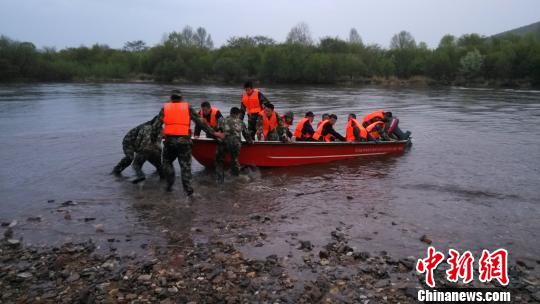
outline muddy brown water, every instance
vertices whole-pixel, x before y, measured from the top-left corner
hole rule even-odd
[[[424,256],[426,245],[418,240],[425,233],[438,249],[474,250],[508,248],[510,257],[538,261],[540,253],[540,91],[528,91],[454,88],[420,89],[365,87],[267,87],[263,90],[279,111],[292,110],[297,118],[309,109],[318,117],[325,111],[339,115],[338,130],[343,131],[347,113],[354,112],[361,115],[380,108],[391,110],[400,118],[402,128],[413,132],[413,147],[403,155],[391,157],[372,157],[312,166],[251,170],[243,179],[228,181],[222,187],[215,184],[212,172],[193,161],[194,185],[199,197],[189,206],[178,184],[173,194],[166,194],[149,164],[143,167],[150,178],[142,185],[134,186],[127,180],[134,174],[130,168],[124,172],[124,178],[116,178],[108,174],[122,156],[121,141],[127,130],[155,116],[172,86],[147,84],[31,84],[0,86],[0,221],[6,223],[17,220],[16,235],[29,244],[56,244],[71,240],[96,239],[103,247],[112,246],[128,251],[139,250],[142,244],[157,244],[181,247],[183,241],[203,242],[213,239],[236,239],[238,231],[229,233],[222,227],[230,223],[245,223],[253,231],[267,235],[262,244],[241,246],[245,254],[262,257],[272,254],[285,255],[296,252],[295,245],[298,240],[309,240],[318,248],[331,241],[330,232],[338,227],[348,234],[351,245],[360,251],[385,251],[398,256]],[[180,86],[187,98],[195,104],[208,100],[226,112],[231,106],[239,104],[240,88],[229,86]],[[269,220],[253,225],[252,215],[268,216]],[[102,225],[104,232],[97,234],[95,225]],[[65,201],[73,201],[76,205],[61,206]],[[41,216],[41,221],[28,218]]]

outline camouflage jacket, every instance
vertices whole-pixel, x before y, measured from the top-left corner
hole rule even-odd
[[[281,117],[277,112],[274,112],[276,115],[278,126],[273,130],[270,131],[273,132],[277,131],[278,136],[281,137],[284,135],[285,131],[285,129],[282,118]],[[263,120],[261,115],[264,115],[263,112],[258,116],[256,126],[257,132],[260,132],[262,135],[263,129]]]
[[[219,119],[218,124],[218,129],[223,132],[226,140],[241,140],[241,136],[243,135],[247,142],[251,142],[252,141],[247,130],[245,123],[238,117],[234,117],[228,116],[227,118],[223,118]]]
[[[139,125],[128,132],[123,139],[122,145],[132,147],[134,151],[138,152],[147,149],[152,149],[159,148],[160,143],[160,139],[159,135],[155,131],[152,124],[152,120]]]
[[[195,109],[189,106],[190,115],[191,121],[192,121],[208,134],[213,134],[214,130],[206,123],[202,120],[200,116]],[[166,139],[181,143],[191,143],[191,136],[170,136]],[[153,127],[161,130],[163,123],[164,112],[163,107],[158,115],[158,120],[157,118],[153,126]]]
[[[135,151],[137,152],[145,150],[161,149],[161,145],[160,145],[162,137],[160,132],[155,132],[153,126],[149,124],[142,126],[137,135],[135,142]]]

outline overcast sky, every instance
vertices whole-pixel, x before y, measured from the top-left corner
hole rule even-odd
[[[417,42],[424,41],[431,47],[436,46],[443,35],[449,33],[457,36],[467,33],[490,35],[521,26],[540,21],[540,0],[381,0],[368,1],[340,0],[335,1],[301,0],[292,1],[278,0],[259,1],[251,0],[228,0],[218,1],[196,0],[0,0],[0,33],[16,40],[34,42],[38,47],[49,46],[60,48],[98,43],[120,48],[127,41],[142,39],[149,45],[159,43],[164,33],[181,30],[185,25],[205,27],[212,36],[215,46],[221,46],[230,36],[265,35],[283,42],[291,27],[303,20],[310,26],[313,37],[336,36],[347,38],[349,30],[353,27],[357,29],[365,43],[376,43],[387,47],[393,34],[403,30],[411,31]]]

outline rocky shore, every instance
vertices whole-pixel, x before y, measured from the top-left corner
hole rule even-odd
[[[232,239],[227,238],[183,246],[155,246],[144,255],[121,255],[112,250],[108,253],[97,252],[95,242],[67,243],[57,247],[24,247],[8,227],[0,244],[0,303],[415,303],[418,289],[423,288],[423,277],[416,274],[414,269],[416,261],[413,257],[396,259],[383,252],[376,254],[357,250],[349,245],[347,234],[338,228],[331,233],[330,242],[320,250],[316,250],[309,240],[299,240],[295,249],[301,259],[295,259],[294,255],[280,256],[273,254],[263,259],[246,258],[239,248],[249,242],[264,243],[264,237],[247,238],[242,236]],[[540,301],[539,279],[536,275],[538,266],[519,262],[510,266],[510,286],[504,289],[512,292],[513,303],[530,303]],[[436,275],[438,288],[453,287],[443,277],[445,267],[438,267]],[[493,288],[497,285],[473,282],[471,287]],[[265,216],[255,216],[249,221],[255,224],[266,221]]]

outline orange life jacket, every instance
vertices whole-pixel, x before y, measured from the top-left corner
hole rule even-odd
[[[318,129],[324,121],[325,121],[327,120],[322,120],[318,122],[317,127]]]
[[[210,121],[207,121],[202,110],[199,111],[199,113],[203,121],[205,121],[210,127],[215,128],[217,127],[217,114],[219,110],[216,108],[212,107],[211,110],[210,117]]]
[[[367,132],[371,135],[372,138],[377,139],[381,137],[380,133],[376,130],[377,126],[380,126],[381,129],[384,129],[384,122],[380,121],[376,121],[365,128]]]
[[[163,120],[164,126],[163,133],[164,135],[181,136],[190,136],[191,133],[190,128],[190,116],[189,103],[184,101],[182,102],[169,102],[164,104],[164,115]]]
[[[313,139],[318,140],[321,138],[324,127],[324,126],[330,122],[330,120],[326,120],[322,122],[315,132],[313,136]],[[323,139],[324,139],[325,142],[330,142],[333,136],[329,133],[330,134],[325,135]]]
[[[377,120],[384,120],[384,110],[379,110],[368,114],[363,117],[362,121],[362,125],[365,127],[366,127]]]
[[[261,110],[259,114],[262,118],[263,122],[263,133],[265,138],[267,137],[269,132],[277,128],[278,127],[278,123],[277,116],[276,112],[272,112],[271,116],[272,117],[268,118],[265,112]]]
[[[245,91],[243,92],[242,97],[242,103],[247,110],[248,114],[253,114],[258,113],[262,110],[260,104],[259,95],[259,91],[258,89],[254,89],[251,95],[248,96]]]
[[[362,139],[367,140],[368,134],[367,130],[355,119],[350,119],[347,124],[346,129],[346,140],[349,142],[354,142],[355,140],[353,124],[359,128],[360,132],[360,136]]]
[[[311,136],[311,134],[305,133],[307,134],[302,134],[302,130],[306,122],[309,122],[309,118],[302,118],[297,125],[295,130],[294,135],[297,139],[300,138],[305,135],[305,138],[310,138]]]

